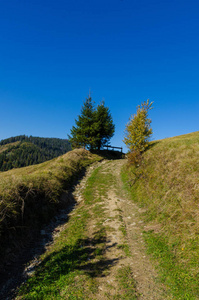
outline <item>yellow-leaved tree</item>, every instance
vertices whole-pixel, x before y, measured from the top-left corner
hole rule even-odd
[[[139,161],[142,153],[146,150],[149,144],[149,139],[152,135],[151,120],[148,116],[148,111],[153,108],[152,107],[153,102],[149,103],[149,98],[148,100],[144,102],[140,105],[137,108],[137,113],[131,116],[131,117],[125,128],[125,135],[124,142],[127,146],[129,149],[131,154],[130,156],[133,161],[134,159],[136,163]],[[132,158],[134,157],[135,159]]]

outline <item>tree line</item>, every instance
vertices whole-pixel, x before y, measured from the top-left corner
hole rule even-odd
[[[71,150],[71,144],[66,140],[55,138],[44,138],[21,135],[19,136],[13,137],[0,141],[0,146],[9,145],[4,151],[0,153],[0,171],[6,171],[15,168],[24,167],[30,165],[41,163],[59,156]],[[12,143],[20,142],[16,144],[12,144]]]

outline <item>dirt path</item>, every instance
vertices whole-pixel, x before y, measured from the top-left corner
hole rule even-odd
[[[113,179],[111,184],[107,181],[107,192],[103,198],[106,217],[105,224],[108,225],[111,230],[107,230],[107,238],[105,256],[110,260],[117,259],[117,263],[114,264],[107,275],[99,279],[99,293],[97,297],[99,299],[110,299],[111,297],[120,299],[120,291],[123,287],[118,283],[117,276],[126,268],[130,268],[133,279],[135,283],[135,299],[166,299],[162,286],[157,281],[158,278],[155,270],[148,256],[147,256],[142,235],[144,229],[144,225],[140,217],[141,210],[130,200],[128,195],[123,188],[123,187],[120,177],[121,168],[125,162],[124,160],[114,160],[103,165],[100,172],[105,175],[112,175]],[[127,295],[124,299],[134,299]]]
[[[93,279],[90,285],[90,279],[85,279],[84,284],[79,288],[84,290],[82,298],[73,298],[76,299],[140,299],[147,300],[154,299],[156,300],[167,299],[164,293],[163,288],[158,282],[158,278],[155,270],[146,252],[142,235],[144,229],[144,225],[141,218],[141,210],[134,204],[123,187],[120,176],[121,169],[126,160],[113,160],[111,161],[104,161],[91,166],[85,176],[76,187],[72,194],[72,198],[76,201],[77,205],[70,211],[62,211],[60,215],[56,217],[54,223],[49,225],[43,231],[45,242],[43,238],[40,245],[37,244],[37,248],[45,249],[46,252],[51,252],[53,247],[60,235],[69,225],[67,220],[80,216],[81,209],[88,208],[90,215],[86,226],[86,242],[82,242],[87,252],[87,259],[83,261],[78,269],[83,270],[84,275],[77,273],[74,283],[76,287],[71,293],[75,293],[78,289],[78,281],[88,277]],[[35,267],[40,264],[39,251],[32,260],[23,267],[23,271],[20,277],[20,282],[23,282],[29,276],[34,276]],[[7,292],[1,295],[1,299],[15,299],[13,291],[10,297],[5,296],[9,294],[9,290],[17,287],[11,284],[9,288],[5,282],[4,290]],[[92,196],[90,200],[86,199],[86,191],[88,196]],[[65,295],[62,299],[68,299],[69,296]],[[51,299],[57,299],[53,295]]]

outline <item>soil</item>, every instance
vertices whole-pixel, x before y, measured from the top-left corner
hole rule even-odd
[[[119,269],[125,266],[130,266],[136,283],[137,297],[139,299],[148,300],[152,299],[161,300],[166,299],[164,287],[158,280],[158,276],[149,256],[147,255],[142,234],[144,228],[144,224],[141,217],[142,210],[136,206],[130,198],[127,192],[123,189],[120,177],[120,172],[125,160],[114,160],[112,161],[104,161],[91,166],[81,181],[76,187],[72,194],[71,199],[75,199],[71,203],[70,207],[60,212],[52,221],[49,225],[43,228],[37,238],[32,240],[23,250],[19,255],[14,256],[13,261],[8,261],[5,265],[3,270],[1,270],[0,277],[1,282],[0,287],[0,299],[15,299],[16,292],[18,288],[34,270],[36,265],[40,264],[39,256],[50,247],[54,239],[67,225],[68,214],[73,215],[72,210],[75,210],[75,205],[82,201],[82,192],[85,186],[87,180],[96,167],[102,166],[102,172],[106,173],[109,172],[114,175],[116,184],[111,185],[107,193],[108,196],[103,198],[106,217],[104,223],[114,230],[108,231],[108,235],[106,240],[105,255],[108,260],[113,262],[112,266],[106,276],[98,278],[99,292],[96,299],[108,299],[107,294],[114,297],[117,293],[120,287],[117,286],[116,275]],[[125,256],[123,251],[117,246],[123,244],[127,242],[132,256]],[[121,218],[127,232],[125,237],[120,229],[121,223]],[[92,228],[90,228],[90,234],[92,235]]]

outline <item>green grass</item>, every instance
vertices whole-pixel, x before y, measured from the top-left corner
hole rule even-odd
[[[124,244],[118,244],[117,248],[118,246],[118,249],[122,249],[126,255],[127,256],[131,256],[131,254],[129,246],[127,243],[122,243]]]
[[[71,218],[67,228],[61,235],[61,236],[51,251],[43,256],[41,265],[37,269],[35,275],[27,281],[27,282],[21,289],[19,293],[18,299],[62,299],[66,297],[66,299],[86,299],[87,295],[87,287],[92,287],[93,283],[92,277],[94,277],[95,271],[95,265],[89,266],[89,256],[93,255],[93,250],[88,246],[91,241],[89,241],[85,234],[86,230],[86,226],[90,216],[88,211],[79,207],[77,211],[77,214],[81,212],[81,216],[77,215]],[[94,245],[96,241],[92,241]]]
[[[188,300],[192,300],[197,299],[199,295],[198,290],[199,274],[194,274],[188,269],[184,266],[182,264],[178,264],[175,253],[172,249],[176,246],[174,244],[173,246],[168,243],[168,239],[163,236],[158,235],[153,232],[149,231],[144,233],[144,237],[146,242],[148,246],[148,253],[152,255],[156,259],[158,260],[159,264],[158,269],[159,267],[162,279],[162,282],[168,286],[173,296],[177,299]]]
[[[117,279],[118,279],[121,293],[118,297],[114,298],[116,299],[127,299],[136,300],[138,295],[136,291],[136,285],[130,266],[124,266],[126,267],[121,267],[119,271],[118,270]]]
[[[121,224],[119,228],[122,233],[126,238],[127,234],[127,233],[125,224],[123,220],[122,214],[120,213],[118,217],[119,217],[119,220]]]
[[[170,289],[176,299],[199,299],[199,287],[198,283],[199,273],[199,220],[198,216],[199,194],[199,132],[189,134],[185,135],[158,141],[151,143],[151,147],[144,153],[142,165],[137,169],[132,166],[127,166],[123,171],[122,178],[127,189],[133,200],[146,209],[143,215],[146,227],[145,239],[150,252],[160,266],[159,270],[162,275],[162,280]]]

